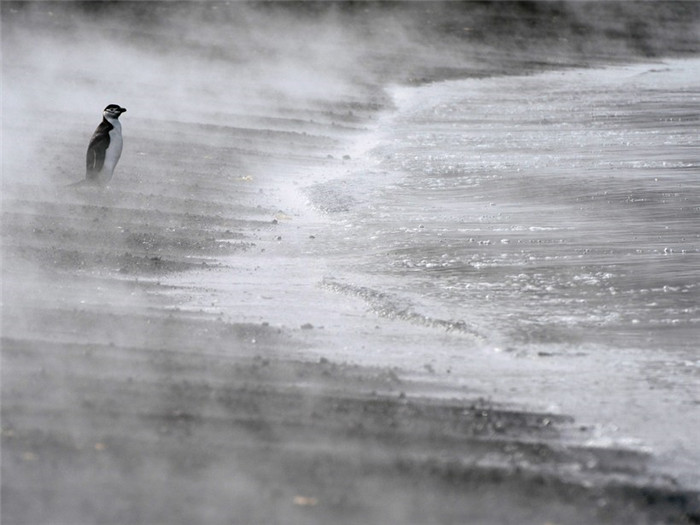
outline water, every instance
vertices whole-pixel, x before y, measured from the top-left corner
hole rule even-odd
[[[700,332],[700,151],[700,59],[657,64],[442,82],[420,87],[394,87],[390,91],[396,106],[360,136],[347,161],[327,163],[320,168],[286,166],[274,180],[279,207],[287,212],[271,234],[281,240],[260,244],[266,251],[234,256],[225,271],[177,278],[177,285],[206,291],[191,307],[214,310],[237,321],[262,322],[293,329],[313,358],[391,366],[429,374],[438,389],[456,396],[453,386],[469,395],[571,415],[584,429],[588,446],[622,446],[652,452],[656,468],[689,486],[700,488],[700,361],[696,341]]]
[[[355,294],[357,282],[378,287],[376,293],[390,294],[401,311],[416,321],[428,319],[504,346],[542,345],[575,348],[588,343],[678,352],[688,359],[697,359],[695,338],[700,324],[700,153],[698,142],[700,102],[700,65],[697,61],[612,69],[549,73],[532,76],[453,81],[416,88],[395,88],[392,93],[398,110],[382,121],[368,142],[372,162],[350,176],[345,201],[357,204],[340,208],[345,233],[339,252],[354,255],[335,271]]]
[[[700,356],[697,349],[700,320],[700,60],[684,60],[655,64],[437,83],[421,87],[396,87],[391,92],[396,105],[361,141],[353,155],[355,168],[307,189],[307,194],[333,228],[315,254],[325,263],[324,289],[363,299],[375,315],[404,322],[403,344],[418,340],[412,353],[393,353],[399,365],[427,363],[450,374],[441,376],[498,399],[556,408],[597,429],[596,445],[630,446],[654,452],[660,468],[688,485],[700,487],[700,379]],[[393,336],[373,345],[390,354]],[[414,333],[427,328],[434,338],[415,339]]]

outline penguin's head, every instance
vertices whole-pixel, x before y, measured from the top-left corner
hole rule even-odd
[[[122,113],[128,111],[120,106],[115,104],[107,105],[103,111],[103,115],[108,118],[118,119],[118,118]]]

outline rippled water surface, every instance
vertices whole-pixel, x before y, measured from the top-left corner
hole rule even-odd
[[[368,141],[374,163],[348,177],[344,195],[334,199],[351,205],[339,207],[345,234],[336,251],[352,264],[339,264],[336,275],[345,275],[345,282],[362,283],[362,294],[389,297],[386,314],[438,323],[450,329],[463,330],[505,347],[542,344],[569,347],[584,343],[666,350],[694,358],[700,318],[700,147],[700,61],[683,61],[649,66],[545,73],[533,76],[453,81],[416,88],[397,88],[392,92],[398,109],[383,120]],[[320,207],[324,206],[324,192],[311,192]]]

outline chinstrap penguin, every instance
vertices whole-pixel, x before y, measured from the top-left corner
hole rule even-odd
[[[73,186],[87,184],[103,186],[109,183],[122,152],[123,142],[119,116],[128,110],[115,104],[109,104],[103,111],[103,119],[94,132],[89,143],[86,156],[86,177],[83,181],[73,184]]]

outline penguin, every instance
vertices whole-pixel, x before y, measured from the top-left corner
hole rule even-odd
[[[94,132],[89,143],[86,156],[86,178],[70,186],[84,185],[88,184],[102,186],[107,185],[111,179],[122,152],[123,142],[119,117],[127,109],[115,104],[109,104],[103,111],[103,119]]]

